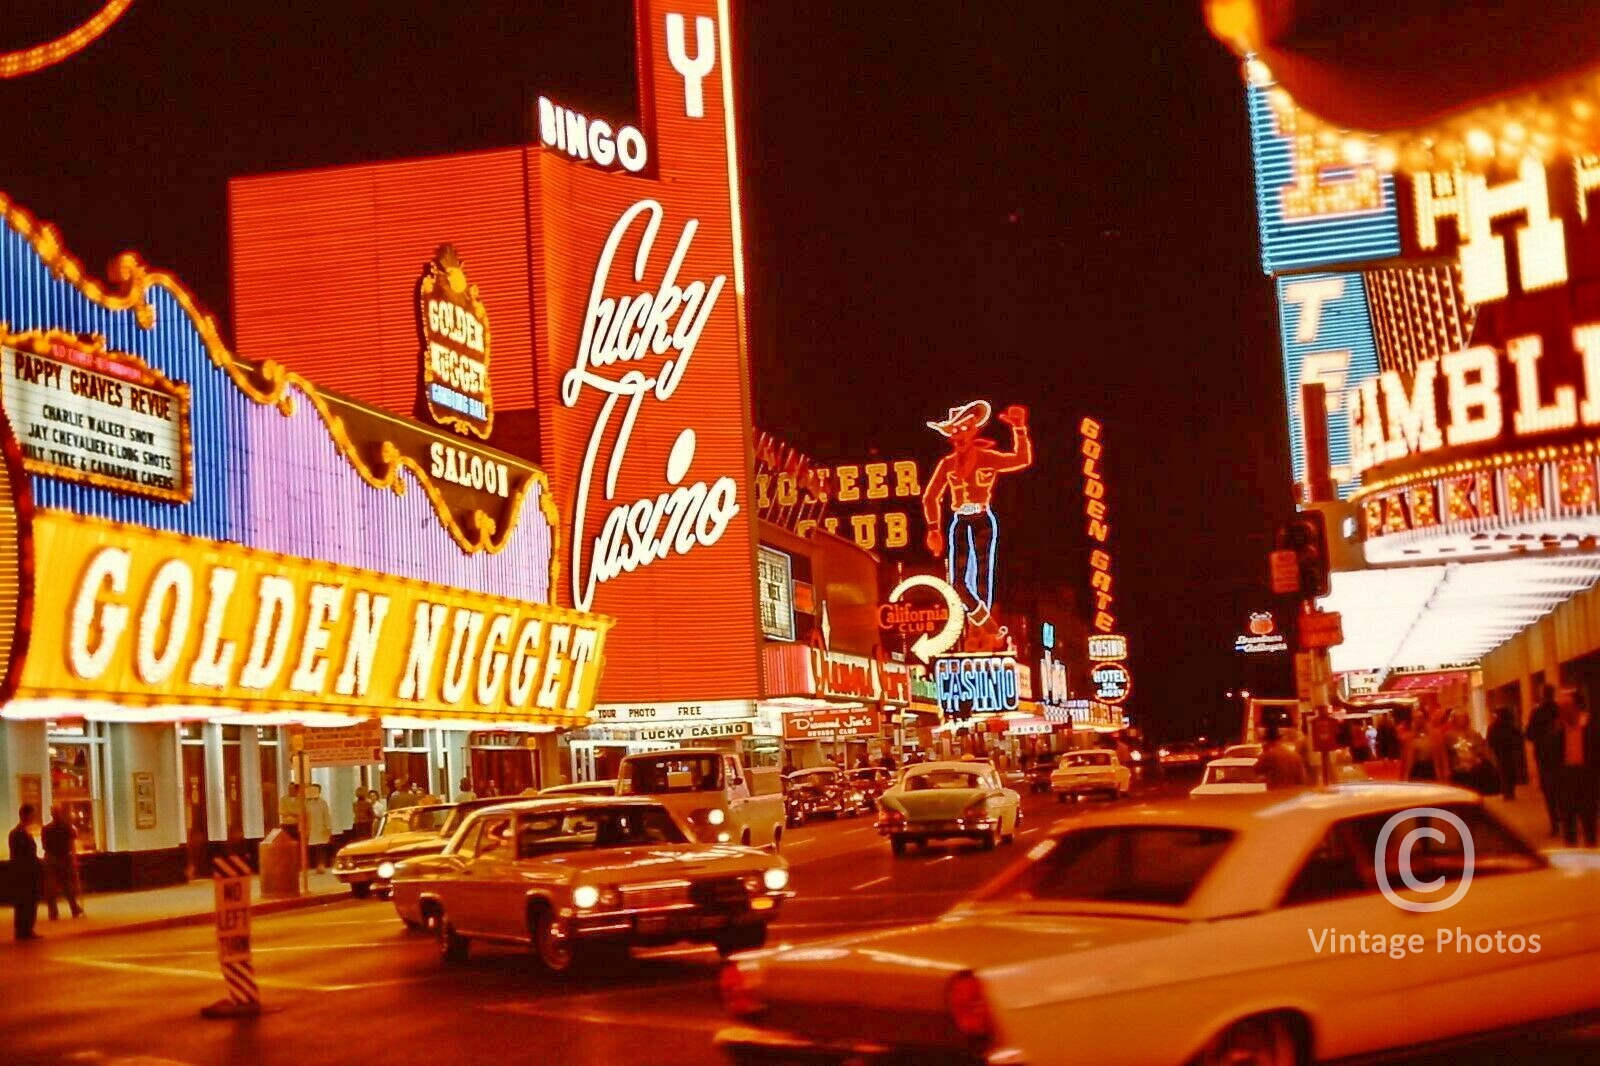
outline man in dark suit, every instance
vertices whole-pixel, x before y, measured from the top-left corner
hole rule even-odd
[[[1575,690],[1563,690],[1559,699],[1561,710],[1558,733],[1561,743],[1560,773],[1562,786],[1561,807],[1565,842],[1570,847],[1578,846],[1580,826],[1584,847],[1597,847],[1597,809],[1600,805],[1600,722],[1582,707]]]
[[[14,914],[14,936],[17,941],[37,939],[39,934],[34,933],[42,868],[37,843],[30,830],[36,816],[36,809],[30,804],[24,804],[19,811],[19,823],[9,834],[9,866]]]
[[[1551,836],[1560,836],[1562,831],[1561,790],[1562,745],[1559,729],[1559,712],[1554,686],[1546,685],[1543,691],[1543,699],[1530,715],[1525,730],[1526,740],[1532,745],[1539,782],[1549,819]]]

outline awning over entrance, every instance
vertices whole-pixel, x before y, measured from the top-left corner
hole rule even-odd
[[[1600,581],[1600,556],[1585,553],[1339,572],[1332,575],[1332,594],[1321,602],[1322,609],[1342,614],[1345,642],[1331,649],[1333,671],[1384,670],[1472,663],[1576,594]]]

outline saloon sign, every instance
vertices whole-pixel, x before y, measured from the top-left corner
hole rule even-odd
[[[755,541],[749,480],[749,412],[735,120],[730,35],[715,0],[639,0],[637,53],[648,74],[637,139],[596,153],[595,130],[618,130],[618,124],[567,109],[548,97],[539,109],[561,117],[562,139],[537,155],[545,248],[535,276],[542,279],[548,334],[540,338],[540,429],[565,520],[564,602],[620,620],[602,684],[606,702],[750,698],[760,691],[760,625],[754,576]],[[659,635],[695,619],[694,656],[680,656]],[[619,181],[616,172],[638,162],[638,174]]]

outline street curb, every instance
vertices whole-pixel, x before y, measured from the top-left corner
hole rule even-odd
[[[99,927],[52,938],[61,942],[112,935],[149,932],[182,927],[208,925],[215,921],[215,911],[209,910]],[[353,898],[346,888],[340,890],[317,893],[306,896],[267,901],[251,906],[250,913],[252,918],[262,917],[284,912],[332,904]],[[15,942],[9,939],[0,942],[0,946],[13,946]],[[84,898],[92,904],[93,896]]]

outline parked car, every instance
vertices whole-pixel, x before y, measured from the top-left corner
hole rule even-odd
[[[853,817],[860,812],[859,793],[842,770],[829,766],[797,770],[785,776],[783,785],[786,796],[795,792],[804,797],[809,817],[827,816],[833,818],[847,815]]]
[[[618,794],[624,796],[648,796],[665,803],[698,841],[729,842],[758,847],[779,848],[786,821],[781,771],[777,768],[756,768],[743,765],[737,755],[711,749],[683,748],[629,755],[620,762]]]
[[[921,763],[905,769],[891,788],[885,791],[879,802],[880,814],[874,826],[889,839],[894,855],[903,855],[910,843],[925,844],[934,839],[968,838],[978,840],[985,849],[992,849],[998,842],[1012,843],[1021,817],[1019,793],[1005,788],[993,764],[984,761],[964,760]]]
[[[617,959],[632,946],[692,941],[713,944],[723,955],[760,947],[788,892],[789,872],[783,858],[737,845],[696,843],[666,805],[650,799],[573,797],[507,802],[472,814],[441,854],[403,863],[394,881],[394,906],[407,924],[426,923],[436,931],[441,959],[449,964],[465,959],[474,940],[526,944],[546,971],[564,973],[583,963]]]
[[[1201,744],[1196,741],[1170,743],[1162,746],[1157,751],[1158,760],[1162,767],[1200,766],[1209,756]]]
[[[1246,742],[1227,746],[1222,753],[1222,758],[1259,758],[1263,751],[1263,744],[1256,742]]]
[[[373,893],[383,896],[387,893],[396,865],[406,859],[440,852],[468,813],[503,800],[486,798],[458,803],[404,807],[387,812],[379,823],[373,837],[348,844],[337,852],[333,866],[334,875],[342,883],[349,885],[355,898],[364,898]]]
[[[1131,789],[1131,769],[1123,764],[1115,751],[1108,749],[1093,749],[1069,752],[1062,755],[1050,777],[1050,789],[1060,803],[1070,798],[1076,800],[1087,794],[1099,794],[1115,800],[1128,795]]]
[[[541,797],[585,795],[590,796],[613,796],[617,794],[618,783],[617,779],[608,779],[564,784],[544,789],[537,794]]]
[[[1257,768],[1259,759],[1252,757],[1226,757],[1213,760],[1206,765],[1201,783],[1189,791],[1192,797],[1267,791],[1266,780]]]
[[[892,784],[895,776],[893,772],[880,766],[859,767],[848,774],[855,792],[859,794],[859,804],[863,813],[871,813],[877,809],[877,801]]]
[[[1492,815],[1472,791],[1434,785],[1369,782],[1314,789],[1121,806],[1065,823],[987,887],[934,922],[757,953],[726,963],[719,985],[725,1006],[740,1022],[716,1039],[734,1064],[941,1062],[1115,1066],[1199,1062],[1302,1063],[1371,1055],[1600,1011],[1600,853],[1571,850],[1542,854]],[[1419,885],[1463,881],[1471,853],[1477,874],[1453,908],[1433,916],[1402,909],[1381,892],[1378,870],[1406,903],[1425,901],[1400,876],[1407,860]],[[1466,834],[1436,816],[1402,848],[1398,830],[1378,849],[1395,814],[1434,807],[1462,820]],[[1470,952],[1453,942],[1466,934],[1474,937]]]
[[[1041,755],[1023,771],[1024,782],[1031,793],[1037,794],[1049,792],[1051,778],[1057,766],[1057,757],[1053,755]]]

